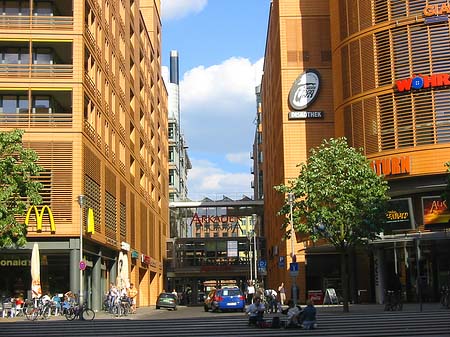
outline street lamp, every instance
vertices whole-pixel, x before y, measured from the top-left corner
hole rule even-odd
[[[247,232],[247,237],[249,241],[248,252],[249,261],[250,273],[250,281],[254,280],[253,279],[253,271],[252,263],[253,265],[252,258],[252,235],[253,235],[251,231],[249,229]]]
[[[253,229],[254,248],[254,266],[255,280],[256,282],[258,278],[257,275],[257,240],[256,233],[257,215],[255,214],[252,215]]]
[[[295,234],[293,222],[293,209],[294,195],[291,191],[288,194],[288,201],[290,208],[290,217],[291,239],[291,253],[292,263],[296,263],[296,259],[294,241]],[[292,294],[294,305],[297,305],[297,295],[296,276],[296,272],[298,271],[291,271],[292,277]]]
[[[80,208],[80,248],[79,246],[80,252],[80,259],[79,263],[80,275],[79,274],[80,280],[79,288],[80,292],[79,299],[79,304],[82,305],[84,301],[83,294],[84,290],[83,289],[83,268],[81,267],[81,263],[83,260],[83,209],[85,205],[86,201],[86,196],[84,195],[79,195],[78,197],[78,201]]]

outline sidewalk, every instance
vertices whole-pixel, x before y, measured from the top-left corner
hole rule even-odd
[[[384,312],[384,305],[380,304],[349,304],[349,313],[343,312],[343,305],[316,305],[317,311],[319,314],[324,313],[350,315],[353,313],[375,314]],[[159,315],[160,310],[156,310],[154,305],[150,306],[137,308],[137,313],[126,316],[118,317],[104,311],[96,312],[95,319],[117,319],[140,320],[150,319],[150,317]],[[431,303],[427,302],[422,304],[422,312],[445,311],[450,311],[441,306],[440,303]],[[420,303],[404,303],[402,312],[420,312]],[[4,318],[0,316],[0,324],[3,322],[10,322],[27,320],[25,316],[10,318],[11,317]],[[48,320],[65,320],[65,316],[53,316]],[[198,310],[203,312],[203,307],[199,306],[195,306],[187,308],[194,311]],[[265,317],[271,317],[277,314],[266,314]],[[304,303],[300,306],[304,307]]]
[[[343,313],[343,304],[335,305],[315,305],[318,312],[327,313],[341,313],[345,314],[358,313],[378,313],[384,311],[384,304],[378,304],[371,303],[367,304],[349,304],[349,313]],[[422,304],[422,311],[438,311],[449,310],[442,307],[440,303],[434,302],[427,302]],[[403,303],[403,307],[402,311],[407,312],[420,312],[420,303]],[[301,304],[302,309],[306,304]],[[283,306],[283,310],[288,307]]]

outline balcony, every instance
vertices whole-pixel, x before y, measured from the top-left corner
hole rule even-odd
[[[72,78],[73,72],[73,65],[58,65],[54,64],[50,65],[22,64],[0,64],[0,77],[15,77],[44,78],[52,78],[65,79]]]
[[[72,78],[73,73],[72,56],[72,42],[51,42],[31,41],[31,46],[29,41],[0,41],[0,77],[14,78],[15,77],[65,79]]]
[[[8,128],[71,128],[73,116],[72,111],[72,91],[51,91],[49,92],[44,89],[36,90],[31,91],[23,90],[4,90],[0,96],[0,124],[7,125]],[[31,100],[28,99],[30,94]]]
[[[73,19],[72,15],[73,11],[73,2],[70,0],[63,0],[33,1],[32,7],[28,1],[7,1],[7,5],[0,4],[0,29],[7,30],[17,29],[22,30],[38,29],[39,30],[73,30]]]
[[[24,30],[60,30],[58,31],[64,30],[68,31],[73,29],[73,17],[51,16],[0,16],[0,29],[5,30],[17,29]]]

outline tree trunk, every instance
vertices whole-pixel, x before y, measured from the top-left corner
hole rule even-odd
[[[347,251],[342,249],[341,254],[341,281],[342,285],[343,301],[343,312],[349,312],[349,290],[348,292],[349,286],[348,266]]]

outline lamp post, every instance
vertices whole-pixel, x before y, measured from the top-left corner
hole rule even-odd
[[[79,274],[80,280],[79,288],[80,292],[79,299],[79,304],[82,305],[84,301],[84,297],[83,280],[83,270],[81,267],[81,263],[83,260],[83,209],[85,205],[86,201],[86,196],[84,195],[79,195],[78,197],[78,201],[80,208],[80,239],[79,237],[80,243],[80,259],[79,263],[80,275]]]
[[[258,278],[257,275],[257,241],[256,230],[257,218],[256,214],[253,214],[252,216],[253,228],[254,249],[254,268],[255,280],[256,282]]]
[[[252,233],[249,229],[247,232],[247,237],[249,241],[248,252],[249,261],[250,273],[250,281],[254,280],[253,279],[253,273],[252,268],[253,270],[252,263],[253,265],[252,258]]]
[[[296,260],[294,240],[295,234],[293,222],[293,209],[294,195],[291,191],[288,194],[288,201],[290,208],[290,217],[291,239],[291,254],[292,264],[296,263]],[[296,276],[299,270],[291,270],[292,280],[292,294],[294,305],[297,305],[297,297]]]

